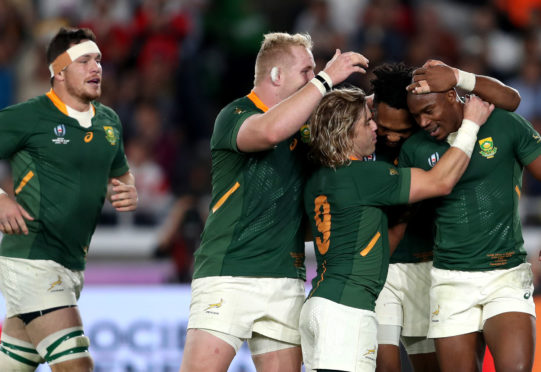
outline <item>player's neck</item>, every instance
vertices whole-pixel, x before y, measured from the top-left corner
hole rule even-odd
[[[258,85],[253,88],[253,91],[257,96],[269,109],[280,102],[280,99],[275,90],[266,88]]]
[[[56,86],[52,89],[57,96],[64,104],[72,109],[82,112],[88,111],[91,107],[91,102],[74,96],[70,94],[61,86]]]

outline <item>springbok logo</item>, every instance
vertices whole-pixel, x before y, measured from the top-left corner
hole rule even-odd
[[[368,349],[367,350],[363,355],[363,356],[374,355],[375,355],[377,350],[376,347],[372,347],[374,348]]]
[[[223,304],[223,299],[221,299],[220,302],[212,304],[208,304],[210,305],[204,310],[207,311],[211,309],[215,309],[220,308]]]
[[[434,318],[437,318],[439,316],[440,310],[440,305],[437,305],[437,307],[431,314],[432,318],[432,322],[439,322],[439,320]]]
[[[60,276],[57,276],[58,279],[50,284],[50,286],[48,290],[49,292],[53,290],[56,287],[62,284],[63,284],[62,280]],[[64,290],[62,289],[57,289],[60,290]]]

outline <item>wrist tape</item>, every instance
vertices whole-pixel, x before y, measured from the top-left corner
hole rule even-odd
[[[458,78],[457,87],[458,87],[466,91],[471,92],[475,87],[476,82],[476,78],[475,74],[467,72],[460,70],[458,70]]]
[[[476,123],[468,119],[463,119],[461,126],[458,131],[455,139],[451,147],[456,147],[463,151],[470,159],[477,139],[477,134],[480,128]]]
[[[322,95],[323,96],[328,92],[330,92],[332,88],[333,84],[332,85],[332,80],[328,74],[323,71],[320,71],[310,82],[317,87]]]

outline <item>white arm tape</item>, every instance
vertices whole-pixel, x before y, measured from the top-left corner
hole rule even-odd
[[[460,70],[458,70],[458,78],[457,87],[458,87],[466,91],[471,92],[475,88],[476,80],[476,75],[472,73],[467,72]]]
[[[474,122],[468,119],[463,119],[461,126],[458,131],[457,135],[451,147],[456,147],[463,151],[470,159],[477,139],[477,134],[480,128],[480,126]]]
[[[0,195],[7,194],[4,190],[0,188]]]

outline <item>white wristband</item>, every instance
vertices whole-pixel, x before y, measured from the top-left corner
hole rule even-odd
[[[328,74],[324,71],[322,69],[317,75],[324,79],[329,87],[329,91],[330,90],[333,88],[333,84],[332,80]]]
[[[458,78],[457,87],[458,87],[466,91],[471,92],[475,88],[476,80],[476,75],[472,73],[467,72],[460,70],[458,70]]]
[[[7,194],[4,190],[0,188],[0,196],[4,194]]]
[[[322,82],[317,79],[314,76],[314,78],[310,80],[310,84],[311,83],[317,87],[320,92],[322,96],[325,96],[326,92],[327,92],[325,87]]]
[[[463,119],[461,126],[458,131],[455,139],[452,146],[458,148],[464,152],[470,159],[477,139],[477,134],[480,128],[476,123],[468,119]]]

